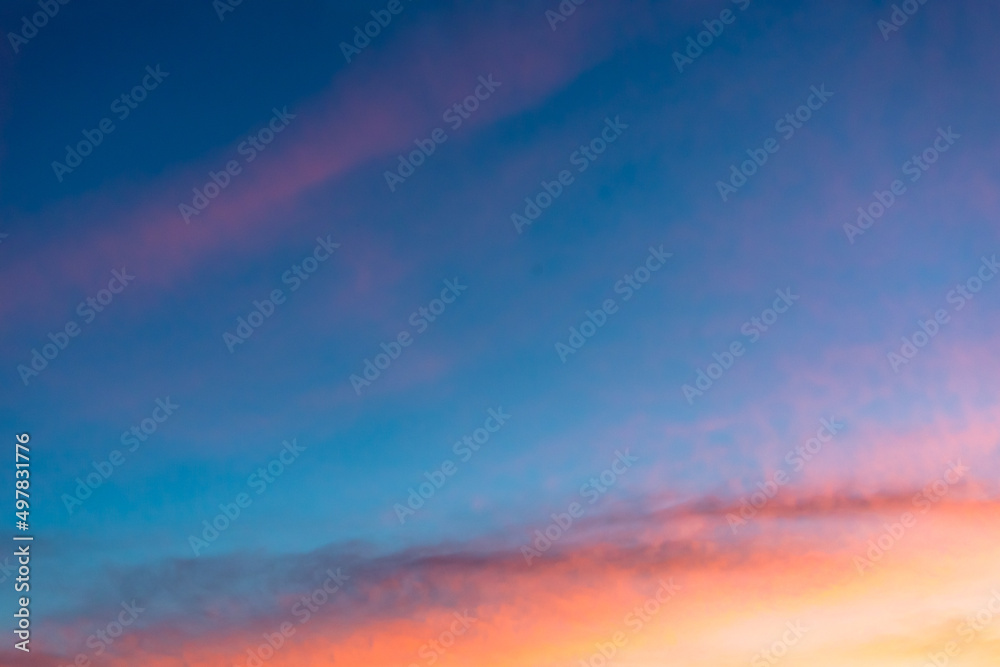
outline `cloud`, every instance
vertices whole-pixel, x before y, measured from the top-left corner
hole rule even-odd
[[[288,235],[288,227],[274,222],[294,208],[299,198],[318,186],[332,182],[378,157],[391,164],[393,155],[441,124],[440,112],[469,93],[478,76],[493,73],[503,85],[495,104],[487,105],[466,122],[473,128],[530,108],[566,84],[612,49],[615,34],[588,35],[581,30],[604,19],[625,23],[641,11],[614,12],[596,5],[575,31],[567,30],[541,40],[538,33],[547,28],[540,15],[500,7],[483,14],[463,13],[453,19],[429,14],[411,33],[336,75],[327,94],[302,107],[288,110],[298,116],[200,215],[187,226],[178,212],[178,204],[192,200],[191,188],[205,185],[209,170],[218,171],[234,154],[231,150],[206,157],[201,163],[176,170],[148,184],[134,186],[123,184],[64,203],[21,225],[25,227],[47,227],[64,218],[78,222],[55,237],[35,238],[35,245],[0,271],[0,284],[9,285],[0,304],[0,314],[44,309],[44,304],[65,302],[82,285],[94,284],[112,266],[133,265],[145,281],[169,289],[222,250],[251,255],[267,249]],[[30,286],[26,289],[12,289],[14,284]]]
[[[774,500],[755,520],[755,529],[734,538],[725,522],[725,514],[736,510],[735,502],[706,498],[642,512],[619,507],[578,525],[529,566],[508,538],[493,537],[476,542],[420,547],[388,553],[360,544],[331,545],[307,554],[242,553],[212,558],[167,560],[158,565],[110,570],[77,607],[45,621],[40,637],[63,637],[69,646],[77,645],[124,600],[138,599],[149,611],[116,652],[123,664],[205,665],[235,660],[286,621],[298,630],[272,664],[319,664],[330,653],[349,664],[409,664],[423,645],[447,630],[456,611],[476,618],[473,629],[450,649],[451,661],[489,655],[475,664],[573,664],[574,655],[589,655],[590,645],[622,627],[627,613],[655,593],[661,579],[673,577],[684,589],[655,625],[672,625],[669,636],[689,637],[673,648],[692,652],[706,636],[732,636],[736,644],[757,642],[740,628],[749,623],[767,625],[769,615],[759,613],[760,600],[767,599],[772,608],[807,613],[839,623],[845,608],[888,595],[871,614],[883,623],[907,610],[896,582],[924,576],[921,569],[934,562],[942,581],[920,591],[934,602],[909,624],[952,624],[956,613],[942,601],[960,598],[969,605],[989,585],[991,541],[995,539],[999,501],[950,495],[925,514],[869,571],[859,576],[852,561],[900,513],[913,510],[913,488],[901,493],[873,495],[845,494]],[[303,624],[302,597],[318,590],[332,569],[349,577],[341,590],[328,597]],[[844,633],[842,656],[856,650],[871,656],[882,633],[830,627],[815,634]],[[657,653],[665,650],[661,634],[635,640]],[[717,641],[722,647],[709,655],[730,657],[733,646]],[[897,652],[906,651],[907,642],[896,642]],[[527,541],[532,525],[521,531]]]

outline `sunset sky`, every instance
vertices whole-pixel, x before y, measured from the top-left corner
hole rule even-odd
[[[36,667],[357,667],[739,667],[995,667],[1000,661],[1000,394],[996,349],[1000,299],[999,7],[995,2],[760,0],[497,2],[183,0],[171,3],[57,1],[37,28],[38,1],[14,0],[0,11],[0,357],[0,425],[12,450],[15,433],[31,433],[31,654],[16,650],[8,621],[0,665]],[[0,609],[15,610],[13,547],[0,550]],[[2,468],[5,489],[14,489],[13,460]]]

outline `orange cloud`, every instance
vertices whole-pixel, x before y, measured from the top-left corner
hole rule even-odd
[[[205,632],[163,616],[115,644],[113,665],[190,666],[246,665],[263,644],[264,664],[278,667],[338,664],[406,667],[432,665],[577,667],[582,664],[600,665],[603,654],[613,654],[615,664],[631,666],[748,664],[901,666],[919,664],[923,657],[951,646],[969,665],[984,666],[1000,635],[1000,580],[995,567],[995,546],[1000,535],[1000,503],[946,496],[899,534],[892,527],[903,513],[916,511],[909,493],[886,497],[797,499],[756,518],[755,532],[733,537],[725,524],[726,507],[703,503],[637,517],[594,520],[528,566],[515,549],[422,552],[354,560],[349,581],[304,622],[292,605],[317,586],[300,575],[282,585],[299,589],[274,598],[267,613],[244,619],[204,619]],[[301,557],[292,569],[322,568],[330,553]],[[860,573],[855,558],[871,556],[872,542],[887,547]],[[260,607],[263,588],[244,602],[244,607]],[[295,631],[278,641],[283,622]],[[230,570],[244,583],[248,573],[225,565]],[[269,652],[265,634],[282,647]],[[678,589],[666,596],[664,586],[673,581]],[[891,545],[878,538],[892,533]]]

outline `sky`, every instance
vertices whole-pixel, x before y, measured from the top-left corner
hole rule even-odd
[[[574,667],[731,666],[986,667],[1000,656],[1000,394],[995,351],[1000,284],[998,84],[1000,9],[995,3],[780,0],[520,2],[182,0],[168,4],[14,0],[0,11],[0,427],[10,448],[26,433],[30,449],[30,530],[30,554],[30,653],[14,647],[16,541],[0,551],[0,605],[7,616],[0,665],[39,667],[391,666]],[[15,461],[0,470],[12,494]]]

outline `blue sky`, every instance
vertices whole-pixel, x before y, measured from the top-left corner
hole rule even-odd
[[[552,30],[544,4],[409,2],[349,64],[338,45],[384,6],[299,2],[278,7],[248,0],[220,19],[210,2],[182,2],[165,9],[125,3],[68,3],[25,46],[0,49],[0,200],[5,381],[0,421],[8,433],[31,431],[38,605],[47,655],[72,658],[80,649],[81,624],[140,591],[155,601],[120,664],[224,664],[202,652],[216,632],[219,647],[278,614],[318,553],[348,553],[397,582],[413,554],[490,555],[469,577],[486,587],[499,563],[578,496],[580,487],[628,448],[641,461],[588,511],[587,528],[560,548],[601,571],[609,544],[756,554],[779,542],[795,553],[835,553],[819,527],[840,514],[813,516],[736,546],[722,517],[831,416],[844,420],[846,431],[790,486],[790,508],[866,500],[875,507],[933,479],[956,455],[975,465],[966,500],[995,498],[996,385],[990,365],[997,297],[991,282],[960,311],[945,298],[997,251],[994,86],[989,83],[996,9],[927,3],[886,40],[877,25],[893,8],[878,1],[837,7],[814,2],[584,4]],[[306,448],[202,554],[194,555],[189,540],[293,439]],[[62,499],[168,396],[178,407],[72,514]],[[352,654],[356,637],[376,636],[396,648],[401,619],[426,616],[453,582],[437,582],[395,617],[370,608],[338,650],[375,665],[389,654]],[[248,562],[255,572],[282,571],[281,582],[227,576],[219,595],[254,611],[227,621],[195,600],[191,583]],[[953,319],[913,361],[895,373],[886,356],[940,307]],[[402,526],[393,507],[448,458],[458,471]],[[897,177],[908,184],[886,215],[852,242],[844,227]],[[117,126],[73,172],[58,180],[51,165],[107,116]],[[348,378],[405,330],[414,340],[371,385],[357,393]],[[689,402],[681,390],[736,340],[747,349],[703,396]],[[384,175],[439,127],[447,140],[393,192]],[[512,416],[469,461],[460,462],[451,447],[500,407]],[[233,159],[241,169],[205,210],[186,223],[178,209]],[[562,360],[555,347],[609,298],[618,308],[579,351]],[[231,353],[222,338],[277,288],[287,299]],[[554,202],[520,233],[510,219],[565,169],[574,175]],[[680,73],[673,54],[728,7],[735,19]],[[724,202],[716,185],[771,137],[779,148]],[[26,384],[18,369],[72,320],[82,331]],[[76,308],[124,268],[136,278],[88,323]],[[111,105],[157,66],[169,73],[125,119],[116,118]],[[673,254],[628,301],[614,286],[645,263],[652,247]],[[958,139],[914,182],[902,168],[949,127]],[[312,255],[319,237],[340,245],[294,292],[281,277]],[[443,115],[479,86],[479,76],[500,84],[456,130]],[[775,124],[822,86],[832,94],[790,138]],[[800,298],[754,341],[740,329],[771,306],[781,289]],[[468,286],[424,332],[410,317],[440,296],[448,280]],[[288,125],[249,162],[238,147],[272,118],[287,108]],[[621,132],[582,172],[573,157],[609,124]],[[541,639],[511,659],[563,664]],[[18,1],[0,12],[8,31],[36,6]],[[614,577],[648,571],[623,555]],[[842,530],[859,539],[864,519],[856,516]],[[669,655],[653,646],[628,665]],[[678,526],[656,517],[686,507]],[[513,617],[497,612],[495,631]],[[566,600],[582,590],[567,580]]]

